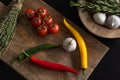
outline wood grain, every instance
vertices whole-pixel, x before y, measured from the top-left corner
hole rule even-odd
[[[104,26],[103,26],[96,24],[92,17],[92,16],[89,12],[85,10],[80,10],[82,9],[78,8],[78,12],[80,19],[86,28],[93,34],[100,37],[105,38],[120,38],[120,28],[114,29],[110,29]],[[78,0],[78,2],[84,2],[88,0],[86,0]]]
[[[4,55],[0,56],[0,59],[3,61],[19,73],[28,80],[87,80],[87,79],[93,71],[97,65],[106,53],[107,52],[109,48],[81,29],[80,28],[80,27],[76,25],[69,20],[67,19],[69,23],[77,29],[83,37],[86,43],[88,51],[89,67],[86,71],[84,76],[82,73],[80,67],[79,51],[78,49],[74,52],[71,53],[65,52],[63,48],[62,47],[53,49],[50,49],[38,52],[34,54],[35,56],[45,60],[62,64],[72,67],[78,70],[80,74],[76,75],[72,73],[66,72],[54,71],[42,68],[35,65],[31,63],[27,60],[22,61],[17,63],[15,67],[11,66],[11,62],[21,53],[21,50],[25,50],[39,44],[51,43],[62,44],[63,40],[67,37],[73,37],[71,33],[66,29],[63,23],[63,17],[66,17],[62,15],[53,8],[47,4],[43,1],[37,0],[25,0],[24,3],[23,8],[19,17],[19,19],[17,23],[15,35],[9,47],[5,53]],[[25,9],[30,7],[36,9],[41,6],[44,7],[45,7],[53,18],[60,26],[60,31],[58,34],[52,35],[49,34],[49,35],[42,37],[37,34],[36,31],[31,24],[31,23],[23,14]]]

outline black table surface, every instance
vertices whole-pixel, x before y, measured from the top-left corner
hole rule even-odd
[[[104,44],[110,48],[109,50],[97,66],[93,72],[90,76],[88,80],[120,80],[120,41],[119,37],[118,39],[111,39],[101,38],[96,36],[92,34],[88,31],[87,30],[81,22],[78,15],[78,11],[76,7],[70,7],[69,4],[69,0],[43,0],[50,5],[62,14],[72,21],[79,26],[85,31],[91,35]],[[0,80],[25,80],[24,78],[12,69],[6,64],[4,62],[0,61]],[[2,2],[6,5],[8,5],[9,4],[11,0],[0,0]]]

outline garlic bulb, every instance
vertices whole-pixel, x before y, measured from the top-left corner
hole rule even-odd
[[[75,50],[77,46],[76,42],[74,38],[69,37],[67,38],[63,41],[63,46],[64,50],[68,52],[72,52],[75,51]]]
[[[120,25],[120,18],[119,17],[115,15],[112,15],[108,17],[107,22],[107,27],[113,29],[115,29],[119,27]]]
[[[100,25],[104,25],[106,21],[106,14],[102,13],[94,13],[93,16],[94,21],[98,24]]]

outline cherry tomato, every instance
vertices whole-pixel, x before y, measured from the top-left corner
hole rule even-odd
[[[34,9],[30,8],[29,8],[25,10],[25,16],[28,18],[32,19],[36,16],[35,11]]]
[[[34,27],[38,27],[41,26],[42,22],[42,21],[39,17],[35,17],[32,19],[32,23]]]
[[[40,6],[37,10],[37,12],[38,16],[42,17],[42,18],[46,16],[47,14],[47,10],[45,8],[41,7]]]
[[[58,24],[56,23],[49,25],[49,30],[48,28],[49,33],[54,34],[59,32],[60,28]]]
[[[44,36],[48,33],[48,29],[46,25],[42,24],[44,25],[41,25],[41,26],[37,28],[38,33],[40,36]]]
[[[49,25],[53,23],[53,21],[52,17],[48,15],[49,16],[45,16],[44,19],[45,24]]]

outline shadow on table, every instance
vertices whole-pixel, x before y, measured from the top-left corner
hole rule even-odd
[[[18,73],[10,67],[8,67],[8,65],[1,61],[0,62],[0,80],[27,80],[24,78]]]

